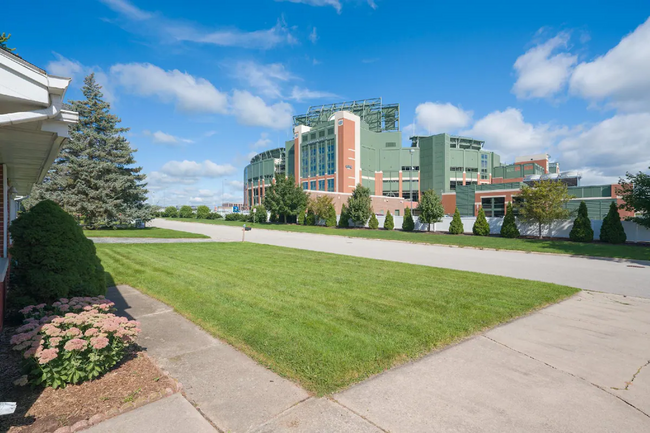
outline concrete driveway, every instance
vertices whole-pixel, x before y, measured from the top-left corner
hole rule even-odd
[[[549,282],[566,285],[583,289],[630,296],[650,298],[650,262],[599,258],[574,257],[567,255],[538,254],[508,251],[495,251],[367,239],[267,230],[255,228],[246,234],[246,241],[250,242],[355,256],[409,263]],[[196,233],[205,234],[218,241],[241,241],[242,233],[240,228],[228,226],[181,222],[157,219],[153,221],[152,226]]]

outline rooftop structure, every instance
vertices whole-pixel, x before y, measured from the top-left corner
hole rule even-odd
[[[307,114],[294,116],[294,126],[302,125],[313,127],[329,121],[334,113],[344,111],[357,115],[368,125],[368,129],[374,132],[393,131],[399,131],[399,104],[390,104],[384,105],[381,98],[369,99],[335,103],[309,107]]]

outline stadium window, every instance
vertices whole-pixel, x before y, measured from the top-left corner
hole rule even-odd
[[[310,189],[312,190],[316,190],[316,181],[311,181],[310,184]]]
[[[334,179],[328,179],[327,182],[327,191],[332,192],[334,192]]]
[[[325,180],[319,180],[318,183],[318,189],[321,191],[325,191]]]
[[[302,184],[303,190],[307,190],[308,188],[308,182],[303,182]]]

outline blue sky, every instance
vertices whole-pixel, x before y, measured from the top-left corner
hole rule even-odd
[[[310,105],[381,96],[386,103],[400,102],[405,143],[411,133],[462,133],[486,141],[486,148],[499,152],[507,163],[520,154],[547,152],[565,169],[581,170],[584,184],[614,182],[627,171],[648,170],[650,156],[650,3],[646,1],[476,1],[454,2],[402,0],[274,0],[179,2],[140,0],[89,0],[57,2],[11,2],[3,6],[0,30],[13,34],[11,42],[21,56],[51,73],[74,78],[68,99],[78,99],[84,75],[94,71],[117,115],[122,118],[140,165],[149,176],[150,202],[160,204],[213,204],[241,199],[242,170],[252,153],[282,145],[291,133],[291,115],[303,113]]]

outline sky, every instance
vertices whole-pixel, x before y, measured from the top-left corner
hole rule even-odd
[[[650,160],[650,3],[646,0],[497,1],[335,0],[215,0],[211,1],[115,0],[63,0],[56,2],[7,2],[0,17],[0,32],[12,33],[11,44],[21,56],[51,74],[73,78],[66,99],[80,99],[84,76],[94,72],[113,113],[121,118],[138,163],[147,175],[150,203],[160,205],[218,205],[223,201],[242,201],[243,169],[254,153],[282,146],[291,136],[292,115],[305,113],[311,105],[379,97],[386,103],[400,103],[404,145],[408,147],[410,134],[459,133],[485,141],[485,148],[501,154],[503,162],[513,162],[515,156],[546,152],[565,170],[581,171],[583,185],[615,182],[627,172],[649,171]]]

